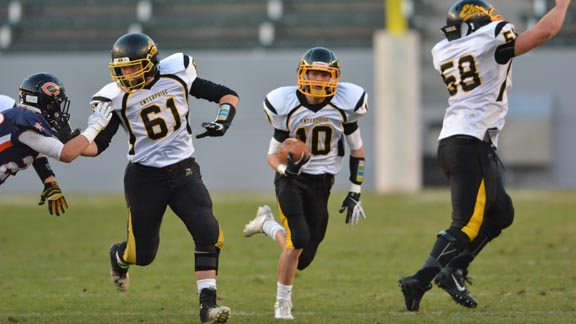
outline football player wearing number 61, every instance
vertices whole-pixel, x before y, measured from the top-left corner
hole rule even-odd
[[[345,151],[344,140],[348,143],[351,188],[343,202],[339,212],[346,212],[345,222],[354,225],[365,216],[360,200],[361,188],[364,175],[364,149],[358,122],[367,112],[367,95],[361,86],[350,83],[339,82],[340,68],[338,59],[331,50],[321,47],[315,47],[305,52],[298,65],[298,86],[281,87],[268,93],[264,102],[264,110],[274,130],[267,156],[268,164],[276,171],[274,182],[280,216],[283,226],[276,222],[269,207],[264,205],[258,209],[257,216],[244,228],[244,235],[248,237],[258,233],[263,233],[275,240],[282,249],[279,262],[275,314],[275,319],[293,319],[291,293],[297,269],[302,270],[310,265],[326,232],[329,214],[327,205],[335,175],[339,173],[343,165]],[[288,137],[297,138],[308,145],[310,156],[304,154],[298,161],[294,161],[289,153],[287,164],[280,163],[277,153],[280,144]]]
[[[199,317],[202,323],[226,323],[231,313],[230,307],[216,305],[216,275],[218,270],[220,250],[223,244],[223,235],[217,219],[213,214],[211,197],[202,180],[199,165],[192,156],[195,151],[192,141],[192,130],[189,120],[189,95],[219,104],[215,121],[202,123],[205,131],[195,138],[223,136],[231,124],[239,101],[236,92],[226,87],[198,77],[194,59],[187,54],[177,53],[160,60],[157,46],[149,36],[141,33],[128,33],[117,39],[113,46],[109,65],[112,81],[92,96],[92,102],[111,102],[114,114],[110,123],[96,138],[94,150],[86,154],[95,155],[105,150],[121,124],[129,136],[128,164],[124,176],[125,197],[128,205],[127,237],[121,242],[113,244],[110,250],[111,274],[112,282],[119,291],[126,291],[129,286],[128,266],[132,265],[147,266],[155,259],[160,243],[159,233],[163,216],[168,206],[182,220],[195,243],[195,276],[200,303]]]
[[[502,176],[503,166],[496,153],[499,135],[503,127],[508,109],[508,96],[511,84],[512,59],[540,46],[557,34],[562,26],[570,0],[556,0],[556,5],[530,29],[518,35],[514,26],[495,13],[495,7],[482,0],[460,0],[448,10],[447,24],[443,29],[445,38],[434,46],[432,53],[434,66],[445,82],[449,95],[448,104],[439,138],[438,155],[439,163],[450,183],[452,206],[452,220],[448,228],[439,233],[429,255],[421,268],[414,275],[400,278],[399,282],[408,311],[417,311],[423,294],[430,289],[432,280],[462,306],[472,308],[477,306],[477,302],[470,294],[465,284],[469,265],[485,246],[513,223],[514,213],[512,201],[504,189]]]

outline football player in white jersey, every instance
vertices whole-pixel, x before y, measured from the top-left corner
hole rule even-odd
[[[570,0],[556,0],[556,4],[537,24],[527,31],[518,35],[514,26],[497,15],[493,6],[482,0],[461,0],[452,6],[448,13],[447,24],[443,29],[446,37],[432,48],[434,67],[440,74],[448,90],[449,98],[439,139],[438,157],[441,168],[450,181],[452,205],[452,221],[447,229],[439,233],[430,254],[421,268],[414,275],[400,278],[399,282],[408,311],[417,311],[423,294],[431,288],[432,280],[462,306],[472,308],[477,306],[477,302],[470,294],[466,286],[468,266],[485,246],[513,222],[514,210],[511,198],[504,189],[502,175],[503,167],[496,153],[499,134],[503,127],[508,107],[508,96],[511,84],[512,59],[541,45],[558,33],[563,23]]]
[[[39,205],[47,204],[49,213],[58,216],[68,208],[67,202],[57,182],[47,157],[68,163],[76,159],[88,146],[95,139],[92,135],[103,129],[111,118],[110,108],[108,104],[100,104],[88,119],[88,126],[84,132],[76,131],[72,134],[69,122],[69,102],[62,80],[51,74],[43,72],[31,74],[20,83],[18,102],[8,96],[0,96],[0,186],[9,178],[32,165],[44,185],[44,189],[41,194]]]
[[[280,216],[283,226],[276,222],[268,205],[260,207],[256,217],[244,227],[244,235],[248,237],[258,233],[263,233],[275,240],[282,249],[279,261],[275,319],[293,319],[291,292],[297,269],[302,270],[310,265],[325,234],[329,218],[327,205],[335,175],[341,171],[345,154],[345,139],[350,150],[349,159],[351,188],[344,200],[340,212],[346,211],[346,222],[354,226],[364,214],[360,200],[365,165],[364,150],[358,121],[368,112],[367,95],[362,87],[351,83],[339,82],[340,70],[338,59],[331,50],[321,47],[315,47],[305,52],[300,61],[298,69],[298,86],[280,87],[268,93],[264,102],[264,111],[274,130],[268,152],[267,162],[276,172],[274,181]],[[287,165],[280,163],[277,153],[279,145],[287,138],[297,138],[306,143],[310,153],[295,161],[289,153]]]
[[[124,179],[125,195],[128,207],[128,228],[126,240],[112,245],[110,252],[112,282],[119,291],[127,291],[129,284],[128,265],[146,266],[155,260],[160,241],[159,232],[163,216],[169,206],[182,221],[195,242],[195,275],[200,303],[200,319],[202,323],[226,323],[231,313],[230,307],[216,305],[216,276],[218,269],[220,250],[223,244],[223,234],[217,220],[213,214],[211,197],[202,180],[199,166],[192,156],[195,150],[192,141],[192,130],[190,125],[188,100],[190,95],[219,104],[215,121],[202,123],[206,131],[195,137],[223,136],[232,122],[239,100],[236,92],[226,87],[198,77],[193,57],[183,53],[176,53],[160,61],[156,44],[149,36],[141,33],[128,33],[117,39],[112,48],[112,60],[109,67],[113,82],[106,85],[93,95],[92,103],[111,102],[114,114],[108,126],[96,137],[95,143],[85,154],[92,156],[99,154],[106,149],[120,125],[129,135],[128,163]]]

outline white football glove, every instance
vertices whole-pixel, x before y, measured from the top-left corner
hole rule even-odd
[[[342,214],[346,209],[347,211],[346,217],[345,221],[351,225],[356,225],[361,217],[365,219],[367,218],[363,210],[362,205],[360,199],[360,193],[353,192],[349,192],[345,198],[339,211]]]
[[[89,142],[92,142],[99,132],[107,126],[112,117],[112,111],[111,102],[107,101],[108,102],[98,102],[94,108],[92,114],[88,118],[88,124],[86,128],[82,134],[87,138]]]
[[[106,127],[110,120],[112,116],[112,111],[111,102],[99,102],[94,109],[92,114],[88,117],[88,127],[93,128],[99,132]]]

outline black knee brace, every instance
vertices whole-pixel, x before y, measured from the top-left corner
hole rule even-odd
[[[218,271],[218,266],[220,249],[212,245],[207,246],[197,246],[195,253],[195,271],[203,271],[214,270]]]

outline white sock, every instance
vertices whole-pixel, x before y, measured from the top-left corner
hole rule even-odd
[[[216,289],[216,279],[200,279],[202,280],[197,280],[197,284],[198,294],[200,294],[201,290],[205,288]]]
[[[277,299],[282,299],[291,300],[292,285],[285,285],[278,282],[277,283]]]
[[[274,240],[276,241],[276,234],[278,231],[282,231],[285,235],[286,233],[284,227],[274,220],[269,220],[265,222],[264,223],[262,229],[265,234],[270,237]]]

